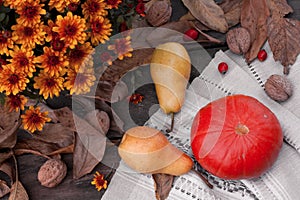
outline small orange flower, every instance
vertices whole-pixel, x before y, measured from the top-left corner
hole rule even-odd
[[[13,67],[22,71],[30,77],[32,77],[34,72],[36,71],[34,61],[33,63],[34,58],[34,54],[33,50],[23,48],[23,45],[20,49],[18,46],[15,46],[13,50],[10,51],[11,59],[9,59],[7,60],[11,62],[10,66],[11,64]]]
[[[4,0],[4,6],[7,7],[11,7],[9,8],[14,9],[18,7],[23,1],[24,0]]]
[[[49,42],[57,38],[58,36],[59,38],[59,34],[55,32],[52,31],[52,30],[55,25],[55,24],[52,20],[48,20],[47,24],[48,25],[44,27],[44,29],[46,33],[45,41],[48,42]]]
[[[44,4],[40,4],[40,2],[35,0],[25,0],[27,1],[23,1],[16,9],[16,14],[17,12],[20,16],[21,17],[17,18],[17,22],[18,24],[22,24],[25,26],[32,24],[40,23],[40,21],[41,15],[45,15],[47,11],[41,8],[45,5]]]
[[[70,91],[70,94],[84,94],[89,92],[91,87],[93,86],[96,79],[96,78],[94,74],[93,63],[91,63],[91,59],[86,59],[82,66],[80,67],[78,71],[76,69],[72,68],[68,69],[66,80],[64,84],[65,88]]]
[[[109,20],[110,19],[105,18],[101,16],[96,16],[98,17],[93,17],[90,21],[88,25],[91,30],[90,35],[92,43],[95,46],[99,44],[100,43],[104,44],[106,40],[109,40],[109,36],[110,36],[112,31],[111,26],[112,26]]]
[[[104,52],[100,54],[100,58],[101,62],[105,64],[106,62],[108,65],[112,65],[113,57],[110,53],[106,51],[107,52]]]
[[[25,75],[24,72],[16,68],[9,64],[4,66],[3,65],[3,69],[0,73],[0,92],[6,91],[5,92],[5,93],[7,96],[11,94],[15,95],[20,92],[24,90],[25,90],[27,83],[29,83],[29,81],[26,77],[26,73]]]
[[[72,49],[68,52],[67,56],[69,63],[70,67],[74,68],[74,69],[78,70],[79,68],[87,57],[92,54],[93,50],[93,48],[89,42],[87,42],[82,45],[76,45],[74,49]]]
[[[62,13],[64,12],[66,7],[67,7],[67,4],[68,0],[50,0],[48,4],[50,9],[51,10],[55,8],[58,12]]]
[[[27,102],[27,98],[23,95],[17,94],[18,95],[14,95],[10,94],[12,95],[8,95],[5,102],[8,107],[9,107],[9,111],[12,112],[14,109],[17,113],[19,110],[19,109],[24,110],[24,107]]]
[[[85,19],[92,18],[95,16],[100,16],[98,15],[105,16],[108,14],[108,13],[105,8],[106,8],[106,2],[105,4],[104,0],[88,0],[83,4],[82,5],[82,12],[84,16]]]
[[[106,189],[107,187],[107,180],[104,179],[104,175],[99,173],[98,170],[94,175],[93,181],[90,183],[93,185],[95,185],[96,189],[99,191],[103,189]]]
[[[144,98],[144,96],[138,93],[134,94],[133,93],[130,97],[129,101],[136,105],[137,104],[142,102]]]
[[[32,25],[30,25],[26,26],[22,24],[19,24],[13,25],[11,29],[13,30],[12,37],[13,40],[18,44],[22,44],[24,48],[31,49],[35,48],[36,44],[41,45],[45,44],[44,43],[45,36],[46,32],[44,30],[44,24],[42,23],[43,22]]]
[[[63,89],[63,85],[64,79],[63,77],[52,76],[48,74],[50,73],[46,73],[43,71],[41,72],[40,72],[38,76],[34,77],[34,82],[35,80],[34,87],[35,89],[39,89],[39,94],[42,95],[43,95],[44,99],[48,99],[48,97],[53,98],[53,96],[59,96],[60,91],[64,90]]]
[[[132,57],[131,51],[132,53],[133,49],[131,46],[131,40],[130,36],[126,36],[128,37],[117,39],[116,39],[113,45],[109,45],[108,48],[109,50],[113,50],[117,55],[120,60],[123,60],[124,57]]]
[[[23,126],[24,124],[24,129],[27,130],[32,133],[37,130],[41,131],[46,122],[50,122],[51,120],[48,116],[47,118],[48,112],[42,112],[40,111],[40,107],[35,108],[32,106],[30,106],[28,110],[26,110],[25,114],[21,115]]]
[[[43,50],[43,55],[36,57],[34,61],[36,63],[40,63],[42,64],[37,67],[43,68],[45,72],[49,74],[51,76],[59,76],[64,74],[65,72],[65,67],[68,66],[69,62],[68,63],[67,58],[64,54],[64,52],[61,52],[55,51],[51,48],[47,47],[44,47]]]
[[[122,2],[122,0],[107,0],[105,1],[106,3],[106,8],[109,9],[118,9],[119,4],[123,3]]]
[[[71,14],[73,13],[68,11],[67,16],[63,17],[60,14],[57,18],[56,22],[56,26],[53,27],[53,31],[58,33],[61,40],[64,40],[66,44],[67,45],[72,49],[76,48],[75,47],[78,43],[83,44],[87,38],[87,34],[85,33],[86,27],[86,23],[84,19],[79,16]]]
[[[0,55],[6,54],[4,55],[9,56],[9,48],[13,48],[13,43],[14,45],[12,38],[7,36],[6,31],[0,31]]]

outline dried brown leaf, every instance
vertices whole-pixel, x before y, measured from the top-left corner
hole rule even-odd
[[[75,135],[75,144],[73,158],[73,179],[77,179],[91,172],[98,163],[101,162],[105,152],[106,142],[106,138],[101,132],[97,130],[87,122],[74,114],[74,119],[76,123],[77,132]]]
[[[152,48],[147,48],[149,49],[142,49],[134,50],[132,53],[132,57],[130,58],[127,57],[122,60],[115,60],[112,65],[107,67],[101,77],[98,83],[96,94],[96,98],[102,99],[108,102],[111,102],[112,98],[112,94],[117,83],[123,75],[124,75],[129,71],[137,67],[150,63],[151,58],[153,50]]]
[[[270,13],[266,3],[266,0],[244,0],[243,3],[241,11],[241,26],[245,28],[249,31],[251,40],[251,46],[249,50],[245,55],[247,62],[250,62],[255,59],[259,51],[265,42],[267,38],[267,20],[270,15]]]
[[[0,164],[7,160],[9,158],[13,155],[12,151],[8,151],[10,152],[4,152],[0,153]]]
[[[268,41],[272,50],[275,61],[279,61],[286,69],[288,69],[288,66],[294,64],[298,55],[300,52],[300,22],[299,20],[277,17],[273,17],[268,19],[268,37],[269,35]],[[287,75],[288,70],[283,70]]]
[[[10,195],[8,199],[9,200],[29,200],[28,194],[27,193],[24,187],[20,181],[16,181],[18,182],[15,182],[12,186]]]
[[[15,174],[15,170],[11,165],[9,162],[2,162],[4,163],[0,164],[0,171],[5,172],[3,173],[7,174],[11,181],[15,180],[13,179]]]
[[[225,18],[227,22],[229,27],[231,27],[237,25],[240,21],[241,9],[243,0],[224,0],[218,5],[223,9],[225,17]]]
[[[154,182],[155,191],[156,199],[159,200],[166,200],[169,195],[169,193],[172,188],[173,183],[174,179],[174,176],[166,174],[154,174],[152,175]]]
[[[0,123],[0,149],[3,148],[13,148],[16,143],[17,135],[16,137],[16,132],[19,127],[21,123],[20,118],[20,113],[18,112],[12,111],[14,112],[10,112],[7,107],[0,104],[0,114],[1,118]]]
[[[69,128],[69,129],[74,131],[76,130],[73,118],[73,112],[67,107],[63,107],[65,108],[57,109],[53,111],[55,115],[57,120],[59,121],[57,122],[64,126]]]
[[[275,16],[283,17],[288,14],[293,12],[293,10],[291,6],[289,6],[286,0],[267,0],[267,3],[270,10],[271,15],[273,16],[277,15]]]
[[[197,19],[205,25],[213,30],[215,30],[224,33],[228,30],[228,25],[225,18],[223,10],[216,4],[214,0],[196,0],[198,1],[192,0],[182,0],[184,4],[195,17]]]
[[[101,111],[97,109],[97,110],[92,111],[87,113],[84,118],[85,120],[97,130],[99,130],[104,136],[107,133],[110,127],[110,120],[109,116],[106,112],[102,111]]]
[[[0,198],[4,197],[4,196],[10,192],[10,189],[6,182],[0,179]]]

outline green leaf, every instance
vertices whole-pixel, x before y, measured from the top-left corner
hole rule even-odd
[[[5,13],[0,13],[0,22],[1,22],[5,19],[6,15]]]
[[[9,13],[11,10],[9,7],[1,6],[0,7],[0,13]]]

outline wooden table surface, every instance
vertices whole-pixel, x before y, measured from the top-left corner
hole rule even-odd
[[[66,162],[68,170],[66,177],[61,184],[54,188],[48,188],[41,186],[37,179],[37,173],[40,167],[46,160],[43,158],[33,155],[25,155],[17,157],[19,169],[19,175],[20,179],[27,191],[31,200],[39,200],[43,199],[50,200],[75,200],[100,199],[106,190],[97,191],[90,183],[93,177],[93,173],[89,174],[78,180],[72,180],[72,155],[63,155],[62,159]],[[133,119],[136,124],[141,125],[149,118],[149,110],[153,104],[157,104],[157,101],[153,85],[149,84],[137,89],[138,92],[145,95],[144,101],[138,106],[129,105],[131,118]],[[176,20],[187,11],[179,0],[172,0],[173,8],[173,13],[172,20]],[[300,0],[288,0],[288,2],[293,8],[295,12],[288,17],[300,19]],[[110,175],[107,180],[109,181],[113,175],[113,169],[100,163],[94,170],[93,172],[98,171],[106,175]],[[226,50],[225,44],[217,46],[216,45],[210,46],[206,46],[205,48],[210,55],[213,56],[215,52],[221,49]],[[211,34],[224,41],[224,34],[212,33]],[[113,157],[105,159],[114,159],[116,163],[118,160],[118,156],[113,154]],[[117,107],[122,107],[123,102],[115,105]],[[194,71],[192,75],[196,76],[200,72]],[[122,119],[122,114],[118,113],[122,120],[126,121],[126,119]],[[4,174],[0,173],[0,180]],[[8,195],[1,199],[8,199]]]

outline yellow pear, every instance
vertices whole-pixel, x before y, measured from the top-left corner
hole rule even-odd
[[[159,130],[144,126],[137,126],[126,131],[118,148],[119,155],[128,166],[137,171],[141,173],[148,173],[152,174],[161,173],[177,176],[179,176],[188,172],[193,168],[193,162],[191,158],[183,152],[170,143],[163,133]]]
[[[169,42],[157,46],[153,53],[151,62],[150,67],[150,71],[152,79],[154,83],[159,103],[161,108],[166,114],[179,112],[184,102],[186,86],[187,86],[190,75],[191,69],[191,63],[189,55],[184,46],[179,43],[173,42]]]

